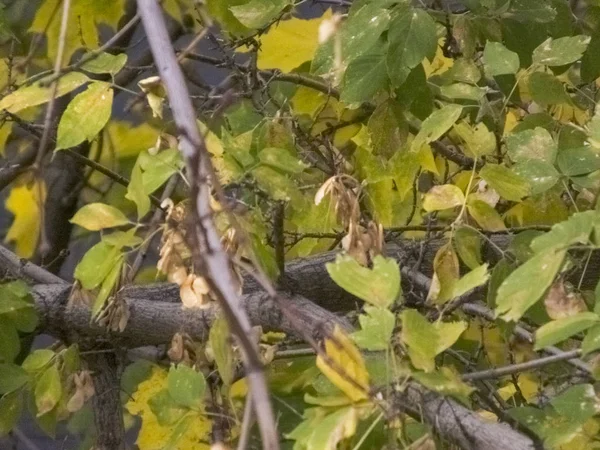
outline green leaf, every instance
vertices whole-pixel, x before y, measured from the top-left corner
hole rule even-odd
[[[304,413],[305,421],[301,422],[294,430],[286,435],[287,439],[292,439],[296,441],[294,448],[298,448],[316,450],[334,450],[342,440],[352,437],[356,432],[359,416],[358,409],[352,406],[346,406],[327,414],[320,413],[318,408],[307,409]]]
[[[584,338],[581,345],[582,355],[584,356],[600,349],[600,325],[595,325],[589,329]]]
[[[248,0],[230,0],[226,1],[220,0],[208,0],[205,4],[208,12],[209,16],[219,23],[220,26],[228,33],[230,33],[236,36],[242,36],[246,34],[250,31],[247,27],[243,26],[233,14],[230,7],[246,4]]]
[[[14,427],[17,423],[21,415],[23,408],[23,396],[22,392],[14,392],[5,395],[0,398],[0,437],[6,436]]]
[[[356,332],[351,335],[354,340],[359,347],[371,351],[386,350],[389,346],[395,324],[395,317],[393,313],[386,309],[366,306],[364,309],[366,313],[359,316],[359,322],[362,330]]]
[[[342,25],[341,34],[342,53],[344,60],[350,63],[359,57],[367,53],[371,53],[380,41],[381,36],[389,27],[391,17],[390,10],[385,5],[377,1],[371,2],[353,3],[347,19]],[[331,43],[334,39],[331,39],[327,42]],[[385,66],[383,72],[386,72]]]
[[[56,365],[52,365],[44,371],[39,379],[36,383],[35,388],[35,402],[37,409],[37,418],[51,411],[58,403],[62,395],[62,388],[59,371]]]
[[[300,195],[297,184],[291,179],[289,175],[285,175],[270,167],[262,165],[252,170],[251,172],[260,188],[267,192],[273,200],[293,201],[293,199],[298,199]]]
[[[408,126],[405,118],[398,104],[391,99],[382,103],[375,109],[368,122],[368,129],[372,143],[374,155],[379,156],[380,155],[386,158],[390,158],[400,150],[408,135]]]
[[[487,127],[483,122],[478,124],[474,127],[471,127],[468,123],[461,121],[454,126],[454,133],[455,131],[463,142],[464,140],[464,149],[465,153],[474,158],[478,158],[485,155],[490,155],[494,153],[496,149],[496,139],[494,133],[490,132]]]
[[[38,349],[29,354],[23,362],[22,367],[27,373],[33,374],[40,371],[46,367],[52,360],[56,354],[52,350],[46,349]]]
[[[124,53],[114,55],[106,52],[102,52],[93,59],[83,64],[81,67],[85,71],[96,74],[102,74],[107,73],[115,76],[125,65],[127,61],[127,55]],[[81,59],[87,58],[89,54],[85,53]]]
[[[463,263],[472,270],[480,266],[482,262],[481,251],[481,237],[479,233],[471,228],[467,227],[458,227],[455,229],[453,243],[455,248]]]
[[[518,321],[526,311],[538,301],[553,281],[555,276],[562,264],[565,255],[565,251],[556,252],[552,249],[537,254],[511,273],[504,281],[498,290],[496,301],[496,315],[507,321]]]
[[[3,394],[11,392],[21,387],[29,381],[29,375],[20,366],[9,363],[4,364],[0,364],[0,394]]]
[[[185,407],[196,408],[202,405],[203,398],[206,387],[206,382],[202,374],[194,369],[182,364],[170,367],[167,381],[169,394],[177,405]]]
[[[12,362],[19,353],[21,349],[19,335],[13,323],[4,316],[0,316],[0,359],[6,362]]]
[[[462,277],[454,284],[453,291],[453,298],[456,298],[486,283],[489,278],[488,268],[488,264],[483,264],[466,274]]]
[[[52,96],[53,88],[44,86],[48,79],[45,78],[29,86],[22,87],[11,93],[0,100],[0,110],[6,110],[12,113],[17,113],[27,108],[48,102]],[[60,97],[76,89],[89,81],[88,77],[81,73],[77,72],[70,72],[59,79],[56,97]]]
[[[545,128],[538,127],[533,130],[527,130],[507,136],[506,141],[509,156],[514,162],[519,163],[528,161],[534,159],[540,160],[548,163],[553,164],[556,157],[557,150],[557,146],[549,132]]]
[[[416,151],[420,150],[423,145],[438,139],[450,129],[459,118],[463,109],[461,105],[449,104],[434,112],[423,122],[421,128],[412,143],[411,150]]]
[[[426,58],[432,61],[437,49],[436,23],[429,14],[421,9],[415,8],[406,8],[399,13],[390,25],[388,35],[389,48],[387,58],[387,66],[389,75],[394,85],[398,86],[405,81],[411,69],[417,66]]]
[[[579,147],[581,148],[566,149],[562,150],[558,153],[556,162],[561,173],[567,176],[574,176],[588,174],[600,169],[600,153],[589,147]]]
[[[408,346],[409,350],[409,356],[413,365],[419,369],[432,372],[435,368],[435,364],[434,360],[435,356],[450,348],[458,339],[462,333],[466,330],[467,326],[466,322],[437,322],[433,324],[429,323],[426,318],[417,311],[413,309],[407,309],[402,312],[401,318],[402,326],[401,337],[404,344]]]
[[[91,141],[104,127],[110,118],[112,110],[113,91],[109,83],[99,82],[93,82],[88,86],[87,90],[78,94],[71,100],[62,116],[58,126],[57,137],[56,150],[71,148],[85,141]]]
[[[425,194],[422,205],[424,210],[428,212],[443,210],[452,208],[463,205],[465,201],[464,195],[461,189],[454,185],[448,184],[446,185],[434,186]]]
[[[84,206],[74,215],[70,222],[91,231],[97,231],[102,229],[115,227],[128,224],[130,223],[126,216],[118,209],[109,205],[101,203],[92,203]]]
[[[188,408],[184,408],[177,404],[170,394],[168,389],[162,389],[155,395],[148,400],[148,404],[152,412],[156,417],[160,425],[165,426],[170,426],[174,424],[184,416],[189,410]]]
[[[292,155],[291,155],[289,151],[285,149],[271,147],[262,149],[259,153],[258,156],[261,163],[283,171],[295,174],[302,173],[309,166]]]
[[[584,83],[590,83],[600,76],[600,56],[599,52],[593,51],[586,51],[581,60],[581,78]],[[600,43],[600,34],[597,30],[592,33],[590,42],[588,46],[589,49],[595,49],[599,47]]]
[[[490,76],[494,76],[510,74],[516,74],[520,67],[520,62],[518,54],[509,50],[500,42],[487,41],[483,55],[483,59],[486,73]]]
[[[123,255],[120,255],[108,274],[105,279],[104,279],[92,306],[91,317],[94,318],[100,313],[110,295],[114,290],[120,277],[124,259]]]
[[[178,450],[177,444],[181,439],[185,435],[196,420],[194,413],[188,414],[181,418],[172,429],[172,431],[169,437],[162,450]]]
[[[600,412],[600,402],[597,396],[593,385],[589,384],[580,384],[568,388],[550,401],[551,404],[558,413],[572,420],[582,424]]]
[[[486,92],[486,88],[482,88],[468,83],[453,83],[449,85],[440,86],[440,93],[443,98],[451,100],[471,100],[477,102],[481,101]]]
[[[132,228],[126,231],[116,231],[110,234],[106,234],[102,236],[102,241],[111,246],[121,249],[125,247],[135,247],[141,244],[144,240],[140,237],[135,235],[137,231],[137,228]]]
[[[531,244],[531,248],[534,252],[539,253],[550,250],[560,250],[565,249],[571,245],[578,243],[583,244],[587,244],[591,233],[595,223],[600,219],[600,215],[595,211],[587,211],[580,213],[575,213],[567,220],[554,225],[550,231],[534,239]]]
[[[268,24],[279,15],[284,8],[292,3],[290,0],[251,0],[251,1],[242,5],[230,6],[229,9],[235,18],[243,25],[248,28],[257,29],[262,27]]]
[[[558,181],[560,177],[559,174],[552,164],[542,160],[536,159],[531,159],[517,164],[512,168],[515,173],[528,181],[531,191],[531,195],[539,194],[547,191],[553,187]]]
[[[230,338],[231,337],[226,319],[220,315],[212,324],[209,334],[209,343],[212,350],[219,374],[225,386],[230,386],[233,381],[234,373],[234,357],[232,345]]]
[[[0,297],[0,314],[10,313],[19,311],[23,309],[31,308],[31,304],[22,299],[10,294],[10,292],[6,293],[8,291],[0,287],[0,293],[5,294]]]
[[[469,405],[469,396],[475,389],[462,381],[459,376],[448,367],[441,367],[439,371],[427,373],[421,372],[414,372],[412,375],[414,379],[429,389],[444,395],[450,396],[460,401],[465,405]]]
[[[358,57],[349,63],[344,74],[340,100],[345,103],[350,104],[358,104],[369,101],[375,97],[377,93],[385,89],[388,84],[388,77],[385,64],[386,63],[385,52],[378,49],[376,52],[365,54]]]
[[[527,23],[528,22],[548,23],[555,19],[557,12],[547,0],[512,0],[510,3],[510,8],[505,16],[515,19],[514,20]]]
[[[562,37],[557,39],[549,38],[537,47],[533,53],[533,62],[536,64],[541,64],[549,66],[562,66],[571,64],[582,58],[583,54],[591,40],[590,36],[579,35],[575,36]]]
[[[570,97],[566,92],[563,83],[553,75],[545,72],[535,72],[529,76],[528,81],[529,93],[535,102],[543,106],[564,104],[568,104],[572,103]]]
[[[335,263],[326,263],[327,271],[335,283],[351,294],[371,304],[381,307],[388,307],[397,299],[400,294],[400,270],[395,260],[391,258],[386,258],[380,255],[376,256],[373,261],[373,268],[371,269],[361,266],[353,257],[342,255],[337,255]]]
[[[82,259],[76,267],[74,275],[77,280],[79,280],[84,289],[91,290],[99,286],[122,257],[120,250],[101,241],[86,252]]]
[[[481,200],[476,200],[468,199],[467,208],[469,214],[477,223],[481,228],[487,231],[501,231],[507,229],[502,218],[496,210],[487,203]]]
[[[130,181],[127,187],[127,191],[125,198],[134,202],[137,206],[138,218],[145,216],[150,210],[150,199],[144,186],[143,173],[138,160],[132,170]]]
[[[563,341],[583,331],[600,322],[600,318],[597,314],[590,312],[583,312],[572,316],[549,322],[540,327],[535,333],[535,341],[534,350],[536,351]]]
[[[530,192],[530,188],[528,182],[523,178],[506,167],[502,165],[491,164],[487,163],[480,171],[480,175],[499,195],[507,200],[514,201],[519,201],[524,197],[528,196]]]
[[[142,151],[138,157],[139,166],[142,171],[142,182],[144,194],[149,195],[155,191],[161,186],[174,174],[183,168],[184,164],[181,153],[178,149],[165,149],[152,156],[149,151]]]

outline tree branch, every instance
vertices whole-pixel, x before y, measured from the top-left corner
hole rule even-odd
[[[211,177],[214,173],[203,138],[199,131],[189,93],[180,67],[167,31],[160,5],[154,0],[137,0],[138,8],[156,66],[166,89],[174,120],[179,130],[179,145],[187,164],[187,173],[190,178],[192,207],[194,218],[194,230],[189,235],[194,262],[201,269],[212,291],[217,297],[223,309],[231,330],[235,334],[243,353],[248,382],[253,393],[253,401],[264,448],[271,450],[279,450],[279,439],[262,364],[255,344],[251,339],[251,328],[249,319],[241,305],[235,289],[235,282],[228,257],[223,248],[212,217],[209,180],[215,183],[219,182]]]

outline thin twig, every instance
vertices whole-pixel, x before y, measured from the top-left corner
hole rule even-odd
[[[51,94],[46,111],[43,130],[38,149],[35,165],[38,169],[40,167],[42,160],[45,155],[48,142],[50,135],[58,86],[58,82],[52,82]],[[56,75],[60,74],[66,41],[66,36],[68,25],[69,12],[71,1],[69,0],[64,0],[62,13],[60,33],[59,37],[56,60],[55,59],[54,74]]]
[[[255,409],[264,448],[271,450],[279,450],[279,439],[262,364],[255,345],[251,338],[251,326],[247,314],[242,308],[228,257],[224,250],[213,220],[210,204],[210,187],[208,183],[211,170],[209,155],[204,141],[196,123],[194,111],[186,84],[171,43],[159,4],[154,0],[138,0],[137,4],[156,65],[167,92],[174,120],[179,130],[180,149],[186,161],[190,179],[192,204],[195,220],[193,231],[189,236],[194,260],[203,273],[214,294],[218,297],[232,332],[237,338],[243,353],[248,382],[253,395]]]
[[[139,249],[135,259],[127,275],[128,282],[132,283],[144,260],[148,252],[148,249],[152,240],[152,237],[157,230],[164,213],[164,212],[160,207],[155,210],[149,223],[149,227],[146,240]],[[172,175],[165,187],[161,196],[161,203],[172,195],[177,185],[179,178],[179,174],[177,173]]]
[[[512,374],[538,369],[547,365],[571,359],[578,358],[581,354],[581,350],[572,350],[574,351],[565,352],[521,363],[509,365],[502,367],[490,369],[482,371],[469,373],[462,376],[462,381],[472,381],[493,379]]]
[[[26,278],[29,281],[34,283],[49,284],[66,284],[67,282],[46,270],[24,259],[19,258],[18,256],[3,246],[0,246],[0,267],[9,271],[16,277],[20,279]]]
[[[240,436],[238,442],[237,450],[245,450],[247,449],[250,437],[250,432],[252,428],[254,420],[253,411],[252,398],[252,394],[250,390],[247,395],[241,429]]]

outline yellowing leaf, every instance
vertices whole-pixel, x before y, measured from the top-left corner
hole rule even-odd
[[[429,323],[427,319],[417,311],[413,309],[407,309],[402,312],[401,318],[402,324],[401,338],[403,343],[408,346],[408,353],[412,363],[417,368],[429,372],[435,370],[435,356],[450,348],[467,328],[467,322],[437,322],[433,324]]]
[[[97,231],[105,228],[109,228],[127,224],[130,222],[123,213],[115,207],[101,203],[93,203],[84,206],[76,213],[70,221],[75,224],[92,231]]]
[[[141,151],[146,150],[154,146],[159,136],[160,132],[145,122],[138,126],[134,126],[130,122],[111,120],[105,129],[109,137],[115,148],[115,152],[118,158],[127,158],[137,156]]]
[[[506,229],[504,222],[496,210],[484,201],[480,200],[470,200],[467,205],[467,209],[470,215],[478,224],[483,229],[489,231],[500,231]]]
[[[294,18],[281,22],[277,25],[272,27],[269,31],[260,38],[261,45],[257,60],[257,65],[259,69],[279,69],[284,72],[289,72],[299,66],[303,63],[312,59],[318,45],[318,30],[322,21],[331,17],[331,11],[329,10],[320,18],[305,20]]]
[[[33,84],[20,88],[6,96],[0,102],[0,110],[6,110],[12,113],[16,113],[27,108],[49,102],[53,89],[44,85],[45,78]],[[83,85],[89,80],[87,76],[78,72],[70,72],[59,79],[56,94],[57,98]]]
[[[108,25],[114,29],[124,12],[125,0],[73,0],[70,5],[67,31],[65,40],[64,59],[68,61],[75,50],[82,47],[93,49],[99,47],[98,24]],[[60,36],[61,8],[62,0],[44,0],[37,9],[33,22],[29,28],[30,32],[46,34],[47,38],[47,57],[54,61],[57,53]]]
[[[325,351],[326,357],[320,354],[317,358],[317,366],[326,377],[336,386],[341,390],[353,401],[358,401],[367,399],[369,390],[369,375],[366,368],[365,363],[360,352],[347,335],[336,325],[332,336],[325,339]]]
[[[446,184],[448,185],[435,186],[424,196],[423,205],[424,210],[428,212],[449,209],[463,204],[465,200],[463,192],[457,186]]]
[[[166,426],[160,425],[157,418],[153,413],[148,402],[167,386],[167,371],[158,367],[153,367],[150,377],[138,385],[137,389],[131,396],[125,406],[130,414],[138,416],[141,420],[141,426],[136,443],[140,449],[150,449],[165,448],[173,432],[173,426]],[[211,427],[211,420],[204,415],[193,413],[191,422],[184,433],[177,442],[177,448],[181,450],[193,449],[207,450],[211,448],[208,443]]]
[[[100,82],[94,82],[88,86],[87,90],[75,96],[68,105],[60,120],[57,133],[57,141],[56,150],[74,147],[84,141],[90,141],[99,133],[109,120],[112,111],[113,91],[108,83]]]
[[[40,207],[43,203],[45,198],[45,187],[44,183],[37,180],[29,185],[24,184],[12,188],[5,204],[6,209],[12,213],[15,217],[11,226],[6,235],[5,241],[9,242],[14,242],[16,253],[23,258],[29,258],[33,256],[38,241],[40,230]]]
[[[355,259],[350,256],[346,255],[337,257],[335,263],[327,263],[326,266],[328,272],[332,279],[341,287],[348,292],[367,302],[380,307],[387,307],[395,301],[400,293],[400,271],[395,260],[378,255],[374,259],[372,269],[361,266]]]
[[[453,298],[454,289],[459,277],[459,263],[458,258],[451,244],[450,243],[441,247],[436,253],[433,264],[434,272],[430,290],[427,298],[438,304],[442,304]]]

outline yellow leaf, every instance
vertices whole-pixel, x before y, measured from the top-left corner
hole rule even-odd
[[[506,115],[504,128],[503,132],[503,136],[505,136],[509,133],[516,127],[519,122],[520,118],[519,114],[513,109],[509,109]]]
[[[261,38],[261,46],[258,54],[257,65],[259,69],[279,69],[285,72],[289,72],[307,61],[312,60],[314,54],[318,46],[318,30],[322,21],[331,17],[331,10],[328,10],[322,17],[314,19],[306,20],[295,18],[280,22],[279,25],[271,27],[268,33],[264,34]]]
[[[445,38],[439,39],[439,44],[437,48],[436,54],[432,62],[430,62],[426,59],[423,60],[423,65],[425,72],[427,79],[432,75],[440,75],[450,69],[454,65],[454,60],[445,56],[442,49],[445,44],[444,42]]]
[[[14,242],[16,253],[23,258],[29,258],[33,256],[38,241],[40,229],[40,213],[39,206],[44,203],[45,195],[45,186],[43,182],[37,180],[29,185],[24,184],[16,186],[11,189],[10,194],[5,203],[5,208],[14,215],[14,219],[5,239],[8,242]]]
[[[111,120],[105,129],[107,132],[111,142],[114,146],[114,151],[119,159],[133,157],[137,156],[142,151],[147,150],[155,145],[160,131],[152,127],[146,122],[138,126],[133,126],[130,122]],[[111,152],[103,152],[104,155]]]
[[[316,362],[317,366],[321,371],[330,381],[347,395],[351,400],[356,401],[364,400],[368,398],[369,386],[369,376],[363,359],[361,354],[357,348],[337,324],[331,338],[325,338],[325,352],[327,356],[319,355]]]
[[[125,405],[128,412],[141,418],[141,426],[136,443],[141,450],[148,450],[161,449],[165,447],[173,431],[173,427],[160,425],[156,417],[152,412],[148,403],[149,400],[167,386],[167,379],[168,371],[158,367],[153,367],[150,377],[138,385],[136,392],[131,395],[129,400]],[[181,450],[190,450],[194,449],[209,450],[211,446],[206,443],[208,441],[211,429],[211,421],[205,416],[195,413],[184,435],[177,442],[176,449]]]
[[[98,24],[105,24],[115,29],[119,20],[124,12],[125,0],[73,0],[70,5],[67,32],[65,41],[64,60],[68,61],[77,48],[85,47],[93,50],[99,46],[98,29]],[[60,26],[62,11],[62,0],[45,0],[38,8],[33,21],[29,29],[30,32],[46,34],[47,38],[47,56],[54,61],[57,53],[60,31]]]

